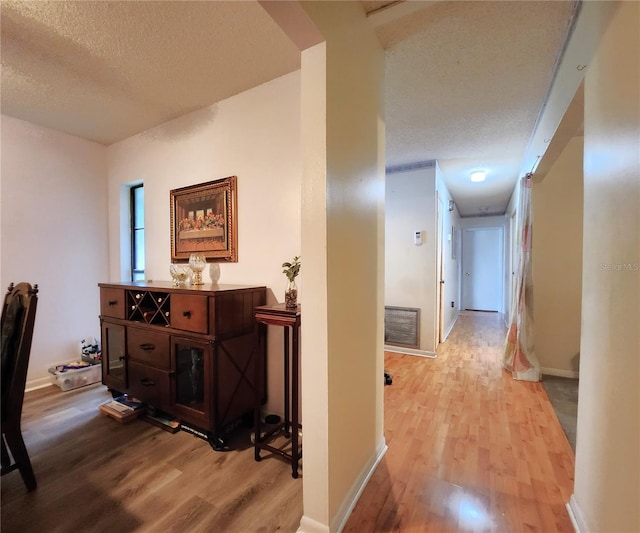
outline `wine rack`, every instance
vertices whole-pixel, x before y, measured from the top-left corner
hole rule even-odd
[[[127,291],[127,298],[128,320],[138,322],[149,324],[165,326],[170,326],[170,294],[166,292],[137,290],[133,291]]]

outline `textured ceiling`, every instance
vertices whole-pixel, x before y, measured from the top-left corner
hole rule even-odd
[[[386,49],[386,104],[387,166],[428,159],[437,160],[461,214],[497,213],[503,213],[518,175],[525,150],[552,80],[555,64],[563,47],[575,3],[562,1],[466,2],[431,2],[426,8],[379,27],[377,32]],[[470,183],[469,178],[473,170],[487,170],[487,180],[482,183]]]
[[[109,1],[83,2],[34,1],[14,2],[2,0],[1,26],[2,62],[2,112],[23,119],[108,145],[176,117],[211,104],[299,68],[299,52],[257,2],[113,2]]]
[[[149,2],[127,1],[1,1],[2,113],[108,145],[300,68],[300,53],[257,1],[183,1]],[[574,10],[574,1],[424,1],[405,2],[365,1],[361,3],[386,50],[386,147],[387,167],[437,159],[462,215],[503,212],[518,175],[523,155],[545,100]],[[487,182],[471,185],[468,174],[480,168],[487,170]]]

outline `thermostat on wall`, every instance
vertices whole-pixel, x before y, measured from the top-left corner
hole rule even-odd
[[[416,230],[414,233],[414,245],[421,245],[422,243],[422,231],[420,230]]]

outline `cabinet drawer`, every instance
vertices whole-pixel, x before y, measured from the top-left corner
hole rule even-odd
[[[141,329],[130,326],[127,330],[127,353],[130,358],[140,362],[146,363],[155,367],[169,369],[170,367],[170,340],[169,335],[161,332],[151,331],[148,329]]]
[[[129,387],[128,390],[131,395],[155,407],[167,407],[170,396],[170,376],[167,371],[156,369],[140,363],[129,361],[128,366]]]
[[[100,294],[101,316],[123,319],[125,318],[125,293],[123,289],[105,288],[100,288]]]
[[[206,296],[181,294],[172,294],[170,303],[171,307],[170,315],[171,325],[174,328],[200,333],[208,334],[208,300]]]

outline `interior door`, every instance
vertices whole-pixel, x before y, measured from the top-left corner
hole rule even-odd
[[[443,342],[443,335],[444,311],[443,307],[444,295],[444,275],[443,246],[443,215],[444,211],[441,198],[438,194],[437,209],[437,222],[438,226],[437,245],[437,276],[438,284],[436,288],[437,300],[437,341],[436,345]]]
[[[519,235],[517,235],[516,215],[517,211],[515,209],[510,221],[510,273],[509,277],[510,281],[509,292],[508,307],[509,318],[511,317],[512,311],[512,307],[515,301],[516,283],[516,270],[518,267],[518,255],[520,242]]]
[[[502,293],[502,228],[495,227],[493,228],[469,228],[464,230],[462,246],[463,262],[462,281],[464,309],[501,312]]]

